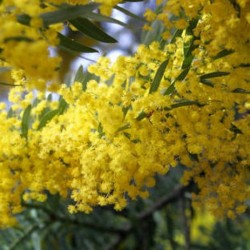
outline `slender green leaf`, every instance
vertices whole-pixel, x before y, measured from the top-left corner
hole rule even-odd
[[[202,83],[210,87],[214,87],[214,82],[213,84],[210,80],[206,79],[200,79],[200,83]]]
[[[174,104],[173,104],[169,107],[165,107],[164,110],[166,110],[166,111],[181,107],[186,106],[190,106],[195,105],[199,107],[201,107],[205,105],[203,104],[198,103],[200,102],[194,101],[181,101],[181,102]]]
[[[21,86],[20,85],[16,85],[9,83],[4,82],[0,82],[0,85],[9,86],[13,87],[17,86]]]
[[[118,132],[131,128],[131,125],[129,124],[127,124],[123,126],[116,130],[118,131],[115,132]]]
[[[88,47],[85,46],[63,35],[59,33],[58,32],[58,36],[60,40],[60,45],[58,46],[62,49],[65,49],[71,51],[75,51],[83,53],[91,53],[98,52],[98,51],[92,48]]]
[[[151,28],[150,31],[144,31],[142,34],[142,40],[143,44],[148,45],[152,43],[154,41],[162,41],[162,33],[164,32],[165,28],[161,21],[157,20],[156,20],[151,24]]]
[[[25,25],[29,25],[31,20],[31,17],[29,15],[25,14],[19,14],[21,15],[17,15],[17,21],[22,24]]]
[[[14,116],[14,112],[12,108],[10,108],[7,114],[7,117],[10,118]]]
[[[64,100],[65,99],[61,97],[59,102],[59,106],[58,109],[59,113],[57,114],[61,114],[65,112],[64,111],[68,108],[68,103]]]
[[[224,76],[226,76],[230,74],[229,72],[221,72],[217,71],[219,72],[213,72],[205,74],[201,76],[200,77],[201,80],[206,79],[219,77]]]
[[[107,43],[116,43],[117,41],[112,37],[107,34],[101,29],[96,25],[87,19],[85,18],[80,17],[75,19],[69,20],[70,23],[81,32],[86,35],[98,41],[99,41]]]
[[[237,88],[233,90],[233,93],[246,94],[250,94],[250,91],[244,89],[238,88]]]
[[[21,135],[26,138],[27,138],[29,126],[30,120],[30,116],[32,107],[30,104],[29,107],[28,105],[24,111],[21,124]]]
[[[158,90],[161,80],[164,74],[164,73],[169,61],[169,59],[168,59],[164,61],[163,61],[159,68],[158,69],[155,76],[150,88],[149,93],[152,93]]]
[[[57,115],[58,115],[59,111],[58,109],[54,110],[48,112],[41,118],[38,128],[38,130],[42,129],[45,125]]]
[[[125,0],[122,2],[142,2],[146,0],[144,0]]]
[[[99,22],[105,22],[117,24],[122,26],[130,28],[129,27],[127,24],[120,21],[116,19],[106,16],[103,15],[98,13],[92,12],[87,12],[89,13],[85,13],[84,16],[85,18],[89,18]]]
[[[0,67],[0,73],[2,73],[7,72],[11,70],[11,67]]]
[[[139,16],[134,14],[126,9],[123,8],[119,6],[115,6],[114,8],[128,16],[129,16],[142,22],[146,22],[147,21],[143,18]]]
[[[175,81],[180,81],[184,80],[188,73],[190,69],[191,68],[185,68],[179,75],[176,79]]]
[[[164,95],[170,95],[174,92],[175,88],[175,80],[166,90],[163,94]]]
[[[8,37],[4,39],[4,41],[5,43],[11,41],[15,41],[20,42],[24,41],[22,42],[33,42],[34,40],[28,37],[24,36],[15,36],[11,37]]]
[[[173,93],[175,89],[175,85],[176,81],[180,81],[184,80],[190,69],[189,67],[187,68],[185,68],[179,75],[171,84],[164,93],[163,95],[169,95]]]
[[[146,116],[147,118],[147,112],[146,114],[143,110],[137,117],[136,120],[139,121],[145,118]]]
[[[66,7],[55,11],[42,14],[41,17],[43,20],[45,26],[49,26],[49,25],[57,23],[64,22],[73,18],[75,18],[79,16],[84,15],[87,13],[92,11],[97,8],[98,4],[92,3],[91,3],[87,5],[81,5],[73,6],[69,5]]]
[[[180,37],[183,31],[182,29],[178,29],[178,31],[177,29],[173,35],[172,39],[171,39],[170,43],[174,43],[175,42],[177,37]]]
[[[76,81],[82,83],[83,83],[85,78],[84,73],[83,66],[81,65],[78,69],[75,76],[74,81]]]
[[[60,9],[54,11],[41,14],[40,16],[43,20],[44,26],[48,26],[53,24],[58,23],[64,22],[70,19],[75,18],[79,16],[87,14],[87,13],[92,11],[98,7],[98,4],[94,3],[89,3],[91,4],[83,5],[72,6],[70,5],[64,5],[64,7]],[[22,24],[26,25],[30,25],[31,18],[29,15],[25,14],[21,14],[17,16],[17,21]]]
[[[229,50],[225,49],[221,51],[213,58],[214,60],[219,59],[226,56],[231,54],[235,52],[233,50]]]

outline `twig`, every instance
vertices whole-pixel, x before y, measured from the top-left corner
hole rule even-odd
[[[44,211],[50,218],[50,219],[55,221],[59,221],[66,224],[66,223],[75,225],[92,229],[103,232],[110,233],[123,234],[127,232],[129,230],[130,226],[131,225],[127,225],[123,228],[119,228],[105,227],[92,223],[88,222],[81,222],[75,219],[67,218],[66,218],[55,213],[51,210],[43,206],[41,206],[34,204],[30,204],[24,203],[23,206],[27,207],[25,208],[29,208],[38,209]]]
[[[12,250],[16,249],[18,245],[22,243],[26,238],[30,236],[33,232],[34,231],[40,227],[37,225],[32,225],[25,233],[24,235],[23,235],[14,242],[13,243],[8,249],[8,250]]]
[[[185,248],[183,249],[188,250],[192,249],[191,248],[190,235],[190,227],[189,223],[190,223],[188,216],[186,212],[186,203],[184,195],[183,194],[180,200],[181,212],[183,224],[184,237],[185,241]]]
[[[170,203],[174,202],[175,201],[182,196],[184,192],[188,187],[189,186],[179,186],[171,192],[171,194],[165,197],[163,197],[156,202],[155,203],[152,207],[148,208],[147,210],[143,212],[138,214],[136,217],[137,220],[144,220],[151,216],[154,212],[164,207]]]

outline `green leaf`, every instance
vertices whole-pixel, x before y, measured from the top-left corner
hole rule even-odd
[[[199,107],[205,106],[203,105],[205,104],[200,104],[199,102],[195,101],[191,101],[187,100],[189,101],[182,101],[178,103],[174,104],[173,104],[169,107],[165,107],[164,110],[166,110],[166,111],[181,107],[186,106],[190,106],[195,105]]]
[[[146,20],[144,18],[140,17],[139,16],[132,13],[126,9],[123,8],[119,6],[115,6],[114,9],[116,9],[121,12],[128,16],[129,16],[142,22],[146,22]]]
[[[78,82],[83,83],[85,78],[84,73],[83,66],[81,65],[78,69],[75,76],[74,81]]]
[[[177,29],[173,35],[172,39],[171,39],[170,43],[174,43],[176,40],[176,38],[181,36],[183,31],[182,29],[178,29],[178,31]]]
[[[48,112],[41,118],[38,128],[38,130],[42,129],[45,125],[57,115],[59,114],[59,110],[57,108],[56,110],[52,110]]]
[[[214,57],[213,58],[214,60],[219,59],[226,56],[231,54],[235,52],[233,50],[229,50],[225,49],[221,51]]]
[[[59,48],[66,50],[79,52],[84,53],[91,53],[98,52],[98,51],[92,48],[88,47],[85,46],[63,35],[59,33],[58,32],[58,36],[60,40],[60,43]]]
[[[24,36],[15,36],[11,37],[8,37],[4,39],[4,41],[5,43],[11,41],[15,41],[20,42],[24,41],[22,42],[33,42],[34,40],[28,37]]]
[[[11,70],[11,67],[0,67],[0,73],[2,73],[7,72]]]
[[[175,80],[166,90],[163,94],[164,95],[170,95],[174,92],[175,88]]]
[[[189,67],[187,68],[185,68],[179,75],[171,84],[164,93],[163,95],[169,95],[173,93],[175,89],[175,85],[176,81],[180,81],[184,80],[190,69]]]
[[[73,19],[68,21],[81,32],[86,35],[98,41],[104,42],[107,43],[116,43],[117,41],[112,37],[107,34],[101,29],[90,21],[88,19],[79,17],[80,18]]]
[[[116,19],[106,16],[103,15],[98,13],[93,12],[89,12],[84,15],[85,18],[89,18],[99,22],[105,22],[117,24],[122,26],[130,28],[129,27],[127,24],[120,21]]]
[[[206,79],[219,77],[224,76],[226,76],[230,74],[229,72],[221,72],[217,71],[219,72],[213,72],[205,74],[201,76],[200,77],[201,80]]]
[[[200,79],[200,83],[202,83],[210,87],[214,87],[214,82],[213,84],[210,80],[206,79]]]
[[[98,4],[92,3],[85,5],[70,6],[72,5],[64,5],[64,7],[55,11],[44,13],[39,16],[43,19],[44,26],[48,26],[53,24],[58,23],[64,22],[70,19],[75,18],[79,16],[84,15],[87,13],[92,11],[98,7]],[[25,14],[21,14],[17,16],[17,21],[22,24],[26,25],[30,25],[31,18],[29,15]]]
[[[158,69],[155,76],[150,88],[149,93],[152,93],[158,90],[161,80],[164,74],[164,73],[169,61],[169,59],[168,59],[164,61],[163,61],[159,68]]]
[[[28,105],[24,111],[21,124],[21,135],[26,138],[27,138],[29,126],[30,118],[31,108],[32,108],[30,104],[29,107]]]
[[[68,108],[68,103],[63,99],[65,98],[61,97],[59,103],[59,107],[58,108],[59,114],[60,114],[64,113],[67,108]]]
[[[147,118],[147,112],[146,114],[143,110],[137,117],[136,120],[139,121],[145,118],[146,116]]]
[[[25,14],[19,14],[21,15],[17,15],[17,21],[22,24],[25,25],[29,25],[31,20],[31,17],[29,15]]]
[[[233,90],[233,93],[246,94],[250,94],[250,91],[244,89],[238,88],[237,88]]]
[[[154,41],[161,41],[162,39],[162,33],[164,32],[165,28],[161,21],[157,20],[154,20],[151,25],[151,29],[148,31],[146,31],[142,32],[142,40],[143,44],[148,45],[149,45]]]
[[[125,130],[131,128],[131,125],[129,124],[127,124],[123,126],[118,129],[117,130],[116,132],[124,131]]]
[[[15,113],[14,112],[12,108],[10,108],[7,114],[7,118],[9,118],[13,117]]]
[[[91,3],[87,5],[80,5],[74,6],[68,5],[68,6],[61,9],[55,11],[42,14],[41,16],[42,20],[43,18],[44,26],[48,26],[52,24],[63,22],[64,22],[73,18],[75,18],[79,16],[84,15],[87,13],[92,11],[98,7],[98,4],[92,3]]]
[[[9,86],[13,87],[17,86],[21,86],[20,85],[16,85],[4,82],[0,82],[0,85]]]
[[[126,2],[142,2],[146,0],[124,0],[123,3]]]

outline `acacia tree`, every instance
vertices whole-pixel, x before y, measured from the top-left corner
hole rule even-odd
[[[121,56],[112,64],[107,57],[101,56],[96,63],[89,66],[86,72],[80,67],[70,84],[58,83],[58,72],[63,59],[56,50],[63,49],[70,53],[89,53],[97,51],[66,35],[62,29],[72,30],[106,43],[113,43],[117,40],[95,25],[94,21],[113,22],[122,25],[126,25],[110,16],[113,7],[134,18],[138,18],[119,5],[123,1],[66,1],[52,0],[2,1],[0,6],[2,32],[0,38],[2,71],[10,70],[13,82],[2,82],[3,85],[10,85],[9,97],[10,107],[1,104],[0,166],[1,170],[0,195],[1,227],[31,226],[10,247],[15,248],[31,234],[33,238],[48,239],[50,246],[43,243],[43,249],[51,249],[57,236],[53,237],[47,232],[58,232],[58,242],[66,249],[94,249],[101,246],[110,249],[161,249],[166,246],[175,249],[182,246],[173,233],[182,227],[186,249],[215,249],[215,245],[197,246],[190,241],[190,221],[193,208],[204,207],[217,218],[227,217],[233,219],[246,212],[249,195],[249,92],[250,34],[249,30],[250,22],[249,16],[250,0],[202,1],[158,1],[156,10],[149,9],[145,12],[144,39],[132,56]],[[173,230],[174,212],[177,205],[182,222]],[[161,232],[168,231],[168,238],[163,242]],[[32,248],[34,243],[29,240],[24,249]],[[81,228],[87,236],[81,241]],[[104,227],[102,218],[109,220]],[[172,208],[166,208],[169,203],[174,203]],[[93,231],[101,233],[98,237]]]

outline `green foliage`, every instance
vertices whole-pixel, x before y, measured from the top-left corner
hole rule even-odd
[[[195,191],[196,187],[192,185],[184,187],[178,185],[183,171],[183,167],[179,166],[171,171],[167,176],[156,176],[157,180],[157,185],[151,190],[150,199],[141,199],[136,202],[131,202],[127,208],[120,212],[114,211],[112,207],[96,208],[92,214],[78,214],[70,215],[67,210],[67,206],[70,204],[70,200],[63,200],[57,195],[49,195],[46,203],[32,202],[22,204],[27,208],[26,211],[18,216],[19,226],[15,228],[0,231],[0,239],[1,249],[6,250],[49,250],[53,249],[77,250],[84,249],[88,250],[103,249],[109,250],[124,249],[128,250],[141,249],[151,250],[166,249],[181,250],[186,249],[185,226],[183,223],[185,217],[191,224],[196,215],[196,211],[194,211],[190,205],[190,198],[191,192]],[[249,249],[250,241],[247,237],[249,214],[246,214],[235,221],[227,220],[217,222],[211,227],[201,226],[196,229],[200,234],[202,239],[205,235],[209,240],[205,242],[190,239],[190,250],[222,250],[226,249],[231,250],[240,249],[245,250]],[[182,198],[185,202],[185,214],[183,214],[182,204]]]

